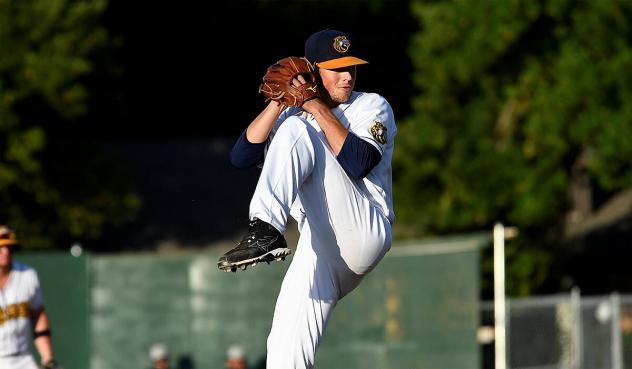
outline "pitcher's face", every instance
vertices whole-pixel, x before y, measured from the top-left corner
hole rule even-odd
[[[356,66],[350,66],[336,69],[319,69],[319,73],[322,81],[323,86],[327,91],[331,99],[335,102],[340,103],[344,103],[348,101],[350,97],[356,81]]]

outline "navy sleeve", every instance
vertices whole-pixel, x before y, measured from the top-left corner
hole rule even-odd
[[[378,164],[381,159],[381,154],[377,148],[376,148],[368,142],[349,132],[337,157],[338,161],[345,171],[354,179],[362,179]]]
[[[230,153],[230,162],[232,166],[238,169],[248,169],[263,163],[264,159],[264,151],[266,142],[260,143],[252,143],[247,140],[246,135],[245,129],[234,145]]]

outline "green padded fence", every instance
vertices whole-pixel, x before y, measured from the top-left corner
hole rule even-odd
[[[93,275],[92,336],[92,369],[140,368],[148,365],[147,351],[153,342],[165,342],[172,351],[172,365],[176,368],[212,369],[222,367],[226,348],[233,343],[244,345],[252,368],[263,368],[267,335],[270,328],[274,305],[282,277],[289,262],[258,266],[246,272],[222,273],[217,270],[215,253],[171,257],[126,255],[94,258],[92,266]],[[364,280],[360,287],[338,304],[317,355],[316,368],[339,369],[411,369],[418,368],[459,369],[478,368],[480,359],[475,334],[478,324],[479,248],[489,242],[486,236],[471,236],[396,245],[377,268]]]
[[[253,360],[264,354],[266,333],[269,329],[276,295],[286,264],[256,267],[248,273],[230,274],[217,271],[217,255],[204,254],[196,256],[166,257],[148,256],[120,256],[95,258],[93,265],[93,344],[92,369],[144,368],[149,364],[148,351],[152,343],[161,342],[167,344],[172,352],[172,362],[175,368],[222,368],[224,360],[224,352],[228,345],[235,343],[243,344]]]

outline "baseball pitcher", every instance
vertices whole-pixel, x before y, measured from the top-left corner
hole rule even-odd
[[[353,91],[357,75],[356,66],[368,63],[357,56],[351,35],[337,30],[327,29],[312,34],[305,43],[305,57],[287,57],[268,67],[260,90],[269,103],[249,125],[231,150],[231,161],[234,166],[244,169],[262,164],[262,170],[249,209],[249,232],[237,246],[218,259],[218,268],[230,272],[260,263],[283,259],[291,253],[283,236],[289,215],[298,221],[300,235],[295,254],[283,281],[276,305],[267,345],[267,367],[278,369],[312,368],[317,348],[333,309],[340,299],[352,291],[379,262],[390,248],[392,237],[391,228],[394,218],[391,184],[391,161],[395,136],[397,131],[392,110],[388,102],[378,94]]]

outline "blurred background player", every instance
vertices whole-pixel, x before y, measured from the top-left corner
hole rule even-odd
[[[169,358],[169,354],[167,346],[161,343],[157,343],[152,345],[149,351],[149,356],[152,363],[151,369],[170,369]]]
[[[226,353],[225,368],[228,369],[247,369],[247,362],[245,352],[242,346],[238,345],[233,345],[228,348]]]
[[[12,254],[18,243],[15,232],[7,226],[0,225],[0,368],[21,369],[38,369],[36,363],[29,350],[30,346],[29,341],[32,335],[35,347],[41,357],[41,368],[51,369],[59,368],[54,358],[48,317],[43,307],[41,290],[37,273],[32,267],[12,261]]]

